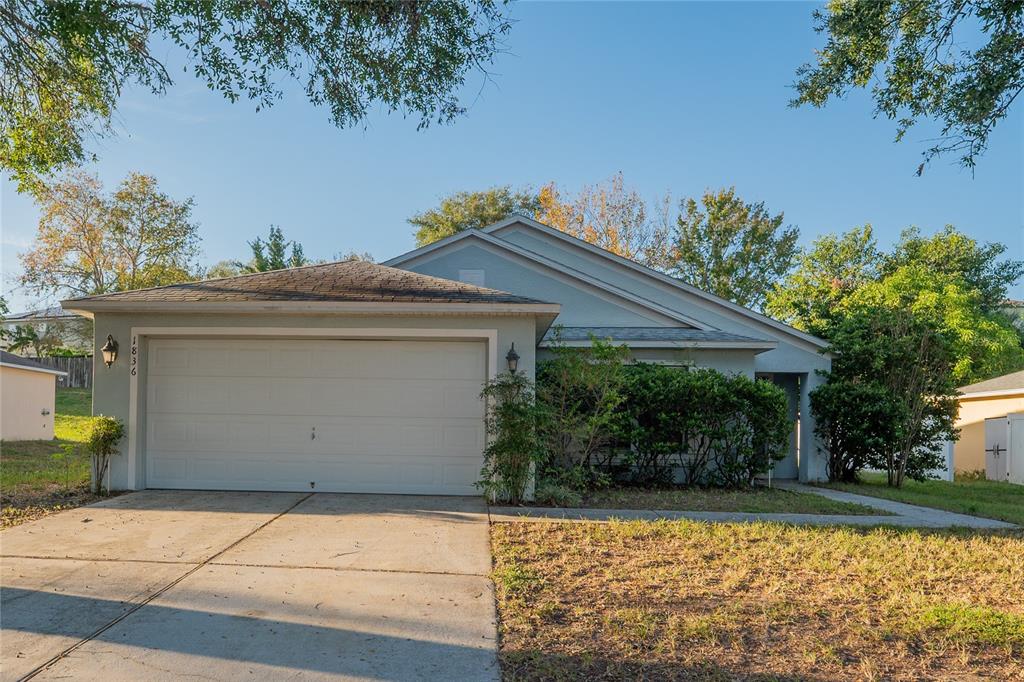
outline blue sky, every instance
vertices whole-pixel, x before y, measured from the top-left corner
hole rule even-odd
[[[341,130],[329,125],[327,111],[310,106],[297,86],[276,107],[257,113],[252,102],[229,103],[185,73],[162,99],[137,90],[125,94],[116,123],[120,134],[94,146],[101,159],[94,168],[111,188],[132,169],[155,175],[165,191],[178,198],[194,196],[203,244],[203,263],[248,256],[246,242],[275,224],[304,244],[307,256],[320,259],[353,249],[385,259],[414,247],[407,216],[434,205],[446,193],[501,184],[538,186],[552,180],[571,192],[622,171],[627,182],[652,199],[669,191],[677,198],[732,184],[746,200],[758,200],[799,227],[805,245],[819,235],[871,222],[885,247],[909,224],[930,233],[949,223],[982,240],[1005,242],[1015,258],[1024,252],[1024,118],[1020,107],[993,133],[990,149],[973,176],[950,159],[933,162],[921,179],[913,174],[935,129],[923,126],[895,145],[893,122],[873,119],[871,100],[861,92],[821,110],[787,108],[795,70],[823,41],[812,29],[812,3],[555,4],[519,3],[510,10],[517,21],[487,83],[475,74],[465,88],[468,114],[451,125],[416,131],[416,120],[375,112],[361,129]],[[5,179],[1,192],[3,287],[15,310],[37,303],[11,287],[19,270],[17,255],[32,242],[38,213]],[[1024,298],[1024,285],[1013,292]]]

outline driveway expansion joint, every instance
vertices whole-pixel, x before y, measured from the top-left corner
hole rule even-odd
[[[134,604],[121,614],[35,668],[20,678],[20,682],[29,680],[39,675],[84,645],[98,637],[171,589],[212,561],[245,541],[294,509],[311,497],[315,493],[308,493],[284,510],[258,526],[219,551],[203,560],[178,577]]]
[[[462,576],[475,577],[488,577],[489,574],[469,572],[447,571],[439,571],[408,569],[369,568],[344,566],[303,565],[279,564],[266,564],[208,561],[206,565],[225,567],[236,567],[270,569],[301,570],[317,570],[343,572],[376,573],[388,573],[418,575]]]

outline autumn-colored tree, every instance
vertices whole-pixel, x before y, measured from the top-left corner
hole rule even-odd
[[[784,214],[771,215],[762,202],[749,204],[736,195],[735,188],[704,192],[699,202],[694,197],[682,201],[664,256],[664,263],[655,263],[667,272],[703,290],[744,306],[760,309],[775,283],[791,270],[797,250],[798,228],[784,225]]]
[[[20,258],[24,269],[19,282],[34,293],[82,296],[177,283],[195,279],[198,272],[196,261],[199,243],[198,226],[192,219],[193,199],[177,201],[160,191],[154,177],[132,172],[113,194],[106,194],[98,177],[77,171],[50,185],[42,186],[37,193],[41,215],[34,246]]]
[[[662,260],[661,250],[667,231],[667,212],[657,210],[652,216],[646,203],[637,191],[626,187],[621,171],[602,183],[584,186],[576,196],[565,195],[553,181],[540,190],[537,219],[543,223],[623,257],[645,264],[652,264]]]

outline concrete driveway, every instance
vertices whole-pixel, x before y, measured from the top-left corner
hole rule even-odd
[[[322,494],[144,491],[53,516],[1,532],[0,675],[5,680],[25,677],[121,680],[188,678],[222,680],[250,679],[497,680],[496,631],[486,506],[473,498]]]

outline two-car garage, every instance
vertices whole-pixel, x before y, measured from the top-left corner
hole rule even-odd
[[[144,457],[147,487],[160,488],[443,494],[475,494],[484,445],[483,406],[479,393],[487,375],[487,342],[480,340],[426,340],[153,338],[148,345],[146,365]]]
[[[113,491],[153,488],[224,490],[392,493],[477,496],[486,441],[482,387],[514,345],[520,354],[519,371],[533,376],[536,344],[559,314],[560,306],[505,292],[362,261],[342,261],[63,301],[64,308],[94,319],[97,358],[103,345],[117,353],[108,366],[97,365],[94,375],[93,412],[116,417],[124,423],[127,435],[110,461],[108,484]]]

